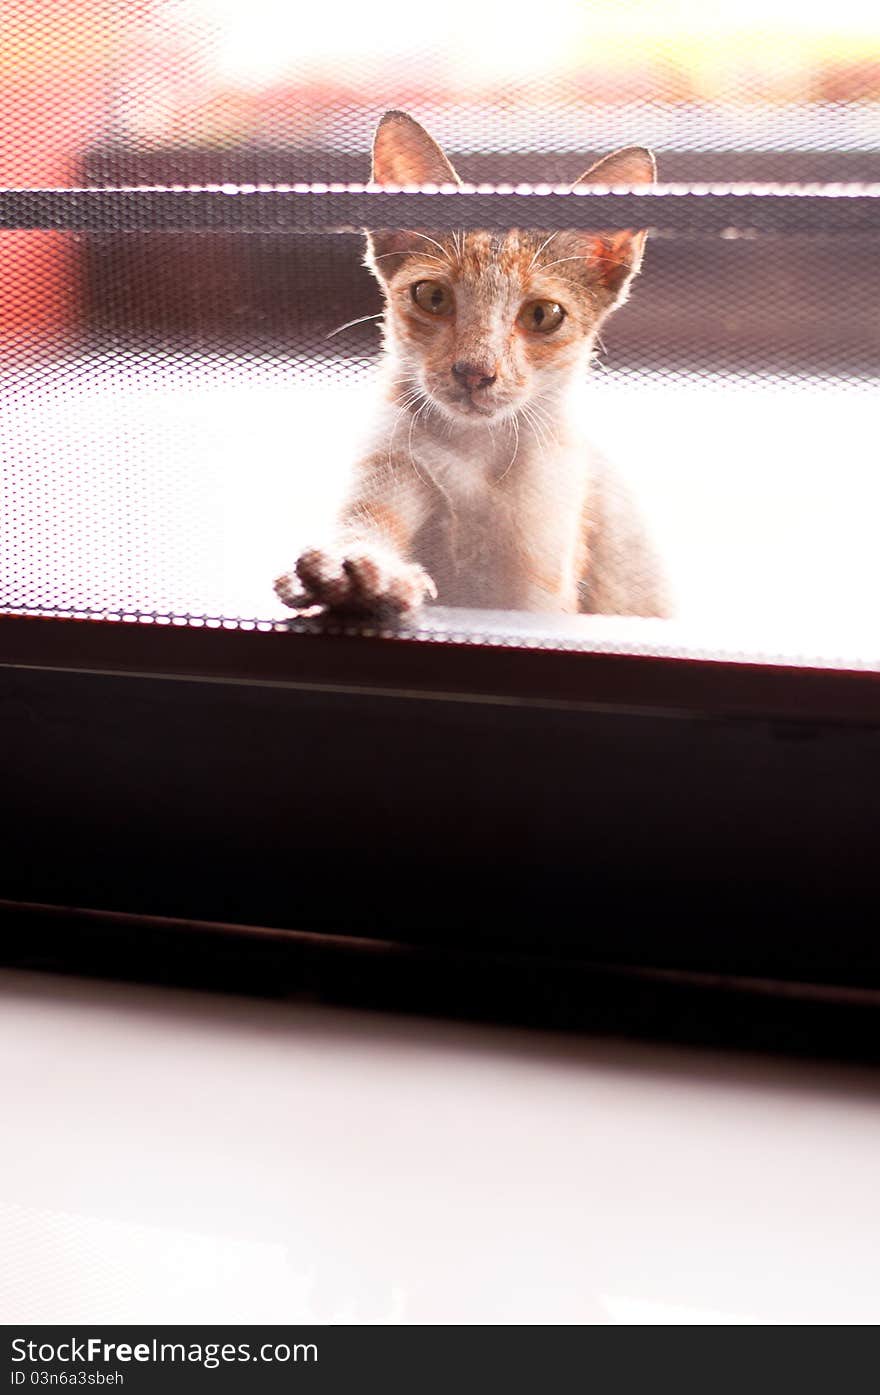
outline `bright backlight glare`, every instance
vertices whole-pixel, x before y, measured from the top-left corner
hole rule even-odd
[[[831,57],[867,58],[880,56],[880,9],[875,0],[842,0],[833,7],[804,5],[802,0],[740,0],[736,6],[711,6],[703,0],[543,0],[537,22],[525,23],[495,6],[475,6],[471,0],[447,0],[425,22],[408,0],[385,0],[378,10],[354,0],[337,0],[337,4],[303,8],[282,0],[180,0],[180,10],[189,22],[208,24],[215,36],[214,55],[217,76],[245,85],[270,83],[306,66],[331,77],[335,67],[354,65],[368,78],[370,66],[387,62],[420,53],[429,54],[436,74],[486,83],[575,70],[580,63],[620,65],[647,61],[664,51],[698,63],[730,57],[759,57],[762,45],[783,57],[790,46]]]

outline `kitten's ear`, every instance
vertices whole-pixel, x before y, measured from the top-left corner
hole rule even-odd
[[[627,147],[601,159],[592,166],[576,181],[575,188],[587,185],[652,185],[656,180],[656,162],[652,152],[645,147]]]
[[[460,183],[459,177],[439,146],[417,121],[403,111],[389,111],[380,120],[374,139],[372,163],[372,182],[382,185],[435,184]]]
[[[384,115],[379,123],[374,140],[372,164],[372,181],[378,185],[445,184],[460,184],[460,180],[452,165],[437,144],[421,125],[403,111],[390,111]],[[405,230],[367,232],[367,264],[382,282],[388,282],[408,254],[425,248],[425,239]]]
[[[624,299],[630,281],[640,268],[647,234],[647,229],[583,234],[586,256],[595,263],[598,278],[612,296],[612,305]],[[590,185],[625,186],[653,185],[656,180],[656,161],[651,151],[643,147],[626,147],[602,159],[589,168],[574,184],[573,189]]]

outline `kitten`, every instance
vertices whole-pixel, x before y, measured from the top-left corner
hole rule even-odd
[[[667,609],[661,572],[630,499],[578,433],[573,406],[585,382],[599,326],[624,299],[641,262],[646,232],[511,231],[506,234],[400,230],[368,234],[366,260],[384,292],[384,394],[334,540],[306,550],[274,586],[279,597],[294,609],[318,605],[348,614],[402,613],[434,598],[447,605],[563,612],[664,615]],[[454,168],[427,132],[404,112],[388,112],[377,127],[373,152],[373,182],[384,185],[459,183]],[[577,183],[650,184],[655,178],[654,158],[645,148],[627,148],[595,164]]]

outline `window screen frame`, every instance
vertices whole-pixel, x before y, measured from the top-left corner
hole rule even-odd
[[[122,686],[143,691],[148,713],[159,683],[192,701],[208,695],[276,692],[281,702],[346,700],[345,723],[378,704],[419,705],[447,715],[426,734],[440,763],[456,761],[460,720],[477,709],[488,724],[502,710],[517,712],[524,741],[543,732],[560,712],[586,732],[610,716],[661,744],[663,721],[683,723],[723,744],[745,727],[785,740],[791,769],[799,768],[815,740],[839,732],[859,751],[860,782],[850,816],[870,811],[870,789],[880,789],[880,708],[877,672],[727,657],[602,652],[594,648],[540,648],[524,643],[457,642],[462,620],[450,612],[447,633],[385,632],[309,622],[271,622],[249,629],[233,619],[199,627],[167,616],[117,620],[0,614],[0,664],[13,711],[40,691],[23,734],[5,738],[19,792],[27,789],[28,771],[47,773],[40,760],[42,725],[105,701],[108,713]],[[107,228],[279,228],[314,232],[384,225],[367,210],[394,207],[394,222],[436,223],[438,206],[455,226],[555,225],[650,226],[662,235],[691,231],[720,235],[731,229],[822,234],[880,231],[880,185],[811,187],[672,186],[641,194],[590,191],[577,201],[562,192],[467,189],[450,194],[372,191],[365,187],[31,190],[0,191],[0,227]],[[837,989],[880,988],[880,969],[862,918],[876,887],[870,864],[843,856],[835,921],[833,885],[818,911],[791,861],[776,890],[767,935],[772,953],[732,953],[736,908],[716,938],[689,935],[663,948],[656,923],[631,938],[626,969],[832,983]],[[588,960],[609,974],[616,963],[612,934],[586,937],[578,956],[539,939],[509,947],[537,972]],[[818,810],[801,850],[805,870],[823,838],[833,838],[848,784],[832,759],[814,793]],[[45,816],[55,797],[51,779],[38,800],[6,814],[47,850],[47,895],[31,895],[29,904],[60,905],[52,893],[52,842]],[[633,801],[630,858],[639,860],[640,811],[667,796],[647,782]],[[730,798],[744,829],[761,796],[759,779],[749,793],[715,790],[712,797]],[[393,943],[420,956],[440,953],[436,937],[407,936],[399,913]],[[275,933],[346,938],[352,926],[321,930],[293,922],[269,927]],[[143,915],[145,902],[101,906],[98,883],[91,906],[98,912]],[[501,874],[515,877],[520,848],[495,849]],[[225,857],[246,856],[243,825],[231,830]],[[393,809],[402,772],[389,762],[385,795]],[[113,761],[121,734],[108,732],[98,764]],[[296,737],[274,710],[280,751]],[[667,884],[661,917],[676,914],[675,887]],[[234,923],[243,932],[255,924],[244,905]],[[650,896],[631,906],[627,915],[647,917]],[[578,812],[570,802],[558,811],[560,826]],[[402,791],[398,811],[402,823],[413,813]],[[6,923],[23,926],[22,913],[7,909]],[[486,915],[493,914],[489,883],[482,888]],[[730,848],[731,867],[741,853],[735,833]],[[155,832],[173,842],[174,825]],[[701,778],[698,764],[689,772],[697,789]],[[473,779],[491,776],[491,760]],[[135,803],[142,793],[132,786],[127,795]],[[80,678],[93,686],[74,693]],[[124,739],[140,740],[133,726]]]

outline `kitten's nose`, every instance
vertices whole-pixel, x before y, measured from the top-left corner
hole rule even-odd
[[[460,361],[453,364],[451,371],[454,377],[466,386],[469,391],[490,386],[495,382],[497,374],[489,370],[486,366],[465,361]]]

